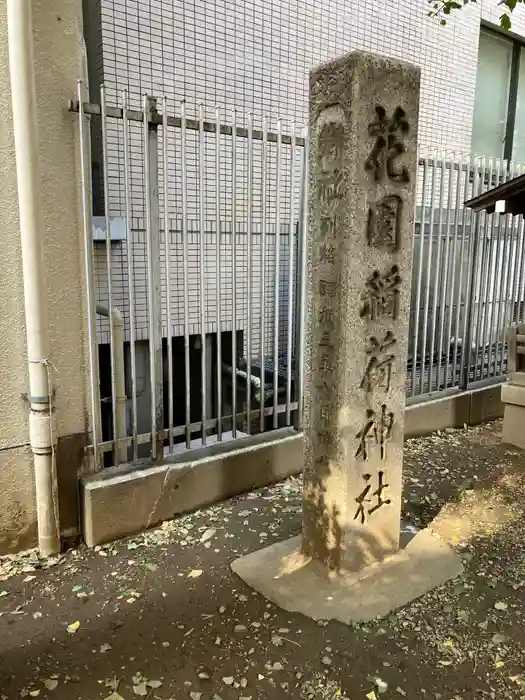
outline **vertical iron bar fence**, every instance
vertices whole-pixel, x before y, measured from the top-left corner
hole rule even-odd
[[[119,95],[120,106],[111,105],[112,94],[102,90],[100,105],[80,102],[71,105],[83,127],[95,126],[93,162],[97,163],[97,145],[102,144],[100,168],[103,191],[103,237],[97,237],[91,224],[89,172],[82,181],[85,196],[86,276],[94,301],[122,313],[125,331],[124,354],[127,435],[116,435],[116,376],[113,314],[95,320],[93,349],[99,357],[90,357],[94,450],[98,467],[122,464],[122,447],[130,460],[174,458],[187,450],[279,428],[301,426],[303,346],[305,291],[303,269],[306,259],[306,140],[293,123],[276,122],[274,131],[267,120],[256,126],[251,115],[232,113],[230,121],[222,124],[218,107],[210,115],[203,104],[193,116],[183,102],[170,115],[167,98],[142,97],[142,110],[130,109],[127,92]],[[88,138],[82,140],[82,162],[90,163]],[[102,419],[95,416],[102,406]]]
[[[254,123],[253,116],[234,112],[225,124],[217,107],[209,112],[203,104],[193,116],[182,102],[171,115],[164,97],[160,114],[153,99],[145,96],[141,112],[130,109],[127,93],[120,95],[121,107],[111,106],[112,93],[101,90],[101,105],[75,102],[69,107],[79,115],[82,163],[99,162],[103,176],[103,235],[91,234],[91,185],[88,172],[83,179],[86,284],[90,301],[90,358],[94,463],[99,467],[119,464],[123,445],[131,461],[180,455],[188,450],[284,427],[302,428],[306,288],[308,132],[284,121]],[[521,166],[458,154],[434,153],[419,161],[417,186],[407,383],[407,399],[414,401],[504,378],[507,364],[505,332],[509,324],[523,321],[525,270],[525,228],[521,218],[496,214],[474,214],[463,206],[464,201],[521,172]],[[116,435],[115,360],[113,317],[95,317],[92,304],[103,304],[123,315],[125,332],[124,348],[127,401],[127,436]]]

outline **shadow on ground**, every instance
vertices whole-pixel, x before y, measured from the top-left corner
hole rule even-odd
[[[178,519],[146,534],[91,552],[80,549],[68,554],[59,565],[46,571],[20,571],[0,585],[5,594],[0,600],[2,643],[0,655],[0,698],[39,697],[60,700],[94,700],[110,696],[113,688],[126,700],[148,693],[148,698],[205,700],[307,698],[405,698],[441,700],[484,698],[504,700],[525,696],[521,673],[524,666],[525,620],[525,555],[522,453],[500,445],[499,424],[406,442],[405,513],[415,524],[428,524],[462,553],[466,566],[464,575],[381,621],[350,627],[331,622],[318,622],[279,610],[246,587],[228,568],[233,558],[300,532],[301,485],[298,479]]]

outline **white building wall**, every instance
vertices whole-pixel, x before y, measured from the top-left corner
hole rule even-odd
[[[428,6],[425,0],[399,0],[395,4],[373,0],[199,0],[184,0],[174,3],[163,0],[100,0],[101,8],[105,82],[114,99],[123,87],[129,89],[135,106],[139,107],[141,94],[166,95],[172,100],[186,100],[190,113],[202,102],[212,109],[217,105],[226,111],[234,107],[242,113],[252,111],[257,122],[264,114],[273,119],[293,119],[304,124],[307,115],[308,73],[316,65],[346,52],[361,49],[389,55],[418,64],[422,70],[420,141],[422,148],[445,148],[458,151],[469,151],[476,72],[478,38],[481,19],[497,24],[501,9],[496,0],[469,5],[452,15],[447,26],[440,26],[438,20],[427,17]],[[513,16],[513,32],[525,34],[525,12],[519,6]]]
[[[168,97],[170,113],[179,113],[181,100],[185,100],[188,117],[196,117],[199,102],[205,104],[205,117],[213,121],[215,105],[227,121],[234,107],[239,113],[239,123],[245,123],[245,113],[252,112],[256,128],[260,128],[262,117],[267,116],[274,131],[280,117],[287,133],[293,120],[299,127],[306,123],[308,104],[308,73],[315,65],[344,53],[361,49],[393,56],[421,65],[422,74],[419,136],[421,155],[430,155],[435,149],[467,155],[470,150],[480,20],[497,22],[501,9],[496,0],[468,5],[454,14],[446,27],[429,17],[426,0],[400,0],[395,4],[373,0],[179,0],[96,0],[101,22],[101,38],[94,64],[102,74],[110,105],[119,102],[121,89],[128,89],[132,108],[141,108],[142,94]],[[236,202],[238,223],[237,298],[238,327],[245,327],[248,291],[246,284],[247,257],[245,144],[240,143],[237,160],[238,188],[236,195],[231,192],[231,156],[229,140],[224,136],[221,143],[221,226],[223,230],[223,315],[225,329],[231,326],[231,239],[232,201]],[[122,135],[116,122],[108,128],[110,213],[121,217],[124,211]],[[252,288],[254,353],[259,348],[260,286],[257,269],[261,246],[260,157],[256,151],[254,165],[254,284]],[[139,338],[147,337],[146,269],[144,232],[135,226],[132,237]],[[182,244],[176,225],[171,232],[173,333],[182,333]],[[206,266],[207,332],[216,331],[215,231],[206,226]],[[136,126],[132,142],[132,217],[144,219],[144,194],[140,128]],[[198,225],[189,239],[190,332],[199,332]],[[170,136],[170,215],[176,220],[181,218],[180,134]],[[198,222],[198,172],[196,135],[188,134],[188,220]],[[127,313],[126,242],[112,245],[115,302]],[[270,192],[266,233],[270,251],[266,273],[266,306],[271,312],[275,278],[275,221],[274,192]],[[214,221],[215,201],[214,139],[206,136],[205,167],[205,220]],[[104,245],[97,249],[97,278],[101,303],[107,298],[107,276]],[[284,184],[288,188],[284,198],[283,222],[290,220],[289,149],[284,149]],[[525,11],[518,7],[513,16],[513,31],[525,36]],[[288,247],[287,228],[283,228],[281,246]],[[275,150],[270,155],[270,172],[275,172]],[[285,299],[280,314],[285,324],[287,306]],[[266,352],[271,351],[271,335],[266,336]],[[281,288],[287,287],[287,276],[280,275]],[[292,218],[298,218],[296,206]]]

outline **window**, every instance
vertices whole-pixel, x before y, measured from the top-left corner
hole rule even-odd
[[[482,29],[480,35],[472,139],[472,150],[475,155],[525,161],[525,48],[519,43],[487,29]]]

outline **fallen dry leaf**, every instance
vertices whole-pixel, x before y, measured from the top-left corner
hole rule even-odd
[[[203,543],[209,540],[214,536],[216,532],[216,528],[208,528],[202,535],[199,542]]]
[[[133,691],[136,695],[141,696],[145,696],[148,694],[148,690],[145,681],[143,681],[133,686]]]
[[[156,564],[148,562],[143,563],[143,565],[144,568],[151,572],[155,572],[157,569],[158,568]]]
[[[375,684],[376,688],[380,694],[382,694],[386,692],[388,688],[388,684],[380,678],[378,676],[375,680]]]
[[[193,570],[188,574],[188,578],[196,578],[202,575],[202,570]]]
[[[80,622],[78,621],[77,621],[67,626],[67,632],[70,634],[75,634],[76,632],[80,626]]]

